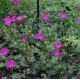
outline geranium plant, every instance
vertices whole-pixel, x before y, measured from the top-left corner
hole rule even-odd
[[[80,0],[40,0],[39,5],[38,7],[36,3],[37,0],[1,0],[0,3],[0,78],[15,79],[67,79],[80,78]],[[39,9],[38,11],[36,10]]]

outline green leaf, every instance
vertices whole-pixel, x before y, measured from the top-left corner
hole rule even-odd
[[[56,56],[52,56],[51,62],[53,63],[57,63],[57,62],[59,58]]]
[[[0,63],[0,68],[5,66],[5,64],[4,63]]]

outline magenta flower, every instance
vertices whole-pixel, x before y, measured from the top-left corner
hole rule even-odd
[[[13,3],[16,5],[20,3],[20,0],[13,0]]]
[[[7,60],[6,65],[7,68],[11,68],[11,69],[15,67],[16,63],[16,61],[11,59],[9,60]]]
[[[78,10],[79,8],[80,10],[80,4],[79,4],[76,6]]]
[[[61,48],[62,47],[62,43],[59,41],[54,43],[54,47],[59,48]]]
[[[11,22],[15,22],[16,20],[16,16],[14,16],[10,18]]]
[[[75,18],[75,21],[80,22],[80,17],[76,17],[78,18]]]
[[[36,33],[34,37],[37,39],[44,39],[45,38],[45,34],[41,33],[37,33],[37,35]]]
[[[22,34],[21,39],[24,41],[28,40],[28,35],[23,35]]]
[[[10,50],[7,48],[3,48],[0,50],[0,54],[6,55],[4,54],[9,54]]]
[[[9,25],[11,22],[10,17],[8,16],[4,18],[3,19],[3,20],[5,24],[5,25]]]
[[[22,16],[16,16],[18,17],[14,16],[12,17],[6,16],[8,17],[3,18],[3,20],[5,24],[5,25],[9,25],[11,22],[15,22],[16,20],[20,21],[24,19],[26,17]]]
[[[50,53],[55,56],[60,56],[61,54],[60,50],[54,50]]]
[[[61,12],[57,15],[61,18],[67,18],[68,16],[69,15],[65,12]]]
[[[22,20],[26,17],[23,16],[17,16],[16,19],[17,20],[21,21]]]
[[[41,16],[41,19],[45,21],[48,21],[49,17],[47,13],[43,13]]]

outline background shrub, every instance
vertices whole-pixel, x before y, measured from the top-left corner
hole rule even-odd
[[[80,29],[80,10],[79,8],[80,0],[40,0],[40,15],[39,23],[36,23],[37,19],[36,15],[37,17],[36,11],[37,13],[36,6],[36,0],[21,0],[19,4],[15,5],[13,2],[13,0],[1,0],[0,3],[0,52],[1,50],[3,51],[1,52],[0,53],[0,78],[24,78],[30,78],[28,79],[35,78],[49,78],[47,79],[56,78],[62,79],[67,78],[80,78],[80,54],[80,33],[79,35]],[[20,17],[19,19],[13,22],[9,22],[11,23],[9,25],[5,25],[5,23],[3,19],[7,17],[8,15],[10,18],[10,20],[13,16]],[[62,46],[60,48],[57,46],[60,46],[59,43],[55,47],[54,43],[59,41],[60,42]],[[34,36],[39,33],[44,34],[44,38],[43,35],[41,35],[36,38]],[[11,67],[12,65],[12,69],[10,66],[6,66],[8,59],[10,62]],[[8,48],[9,50],[9,55],[6,50],[3,50],[1,49]],[[67,15],[66,17],[62,17],[63,15]],[[57,56],[54,54],[58,54]],[[42,17],[41,16],[43,14],[44,14]],[[23,17],[23,18],[21,17],[22,15]]]

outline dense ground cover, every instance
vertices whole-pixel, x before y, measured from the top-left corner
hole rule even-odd
[[[57,78],[61,79],[66,78],[80,78],[80,32],[80,0],[40,0],[40,16],[38,24],[37,22],[37,18],[36,1],[38,0],[0,0],[0,78],[20,78],[18,79],[25,78],[30,78],[28,79],[35,78],[50,78],[48,79]]]

